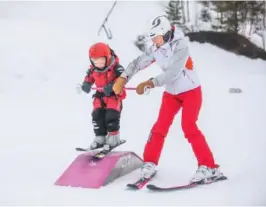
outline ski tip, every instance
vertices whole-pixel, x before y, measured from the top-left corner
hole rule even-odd
[[[139,190],[138,186],[134,184],[128,184],[126,185],[128,189],[135,190]]]
[[[120,140],[120,144],[122,144],[126,143],[126,140]]]
[[[157,190],[158,189],[155,185],[151,184],[149,184],[145,187],[151,190]]]
[[[219,177],[219,180],[228,180],[228,177],[223,175],[220,179]]]
[[[86,149],[77,147],[77,148],[74,149],[77,151],[83,151],[81,152],[88,151]]]

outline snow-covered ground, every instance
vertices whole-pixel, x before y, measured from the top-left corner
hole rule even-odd
[[[160,5],[153,2],[119,2],[108,22],[114,36],[114,40],[107,40],[103,32],[100,38],[96,36],[99,27],[113,2],[59,2],[19,2],[5,3],[1,2],[0,29],[0,146],[0,161],[1,165],[0,176],[0,205],[165,205],[265,205],[266,184],[266,138],[266,91],[266,62],[261,60],[252,60],[226,52],[214,46],[207,44],[191,43],[191,49],[203,87],[204,101],[198,124],[206,136],[218,163],[230,180],[188,191],[158,194],[148,192],[145,188],[139,192],[130,192],[125,190],[125,184],[136,179],[139,172],[136,171],[99,190],[58,187],[53,184],[78,154],[73,148],[88,145],[93,137],[90,112],[92,108],[91,95],[77,92],[76,87],[83,80],[88,64],[87,52],[89,45],[99,40],[108,42],[120,56],[121,62],[125,67],[130,60],[140,53],[132,43],[136,36],[145,30],[145,25],[151,16],[162,11]],[[121,124],[121,134],[128,142],[119,149],[133,151],[141,155],[150,130],[157,117],[163,88],[156,88],[147,96],[138,96],[132,91],[128,91],[128,97],[125,101]],[[158,176],[154,179],[153,183],[165,185],[184,183],[192,176],[196,169],[196,162],[191,149],[181,131],[179,113],[170,131],[162,154]],[[155,65],[139,74],[128,84],[133,87],[139,82],[160,73],[160,69]],[[239,94],[228,93],[230,88],[241,88],[243,92]]]

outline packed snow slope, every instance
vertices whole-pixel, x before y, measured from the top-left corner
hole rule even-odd
[[[122,64],[126,67],[129,61],[141,53],[132,43],[136,36],[145,30],[145,25],[150,17],[163,11],[157,2],[119,2],[109,20],[109,24],[115,37],[111,40],[107,40],[103,32],[99,38],[96,32],[113,2],[0,2],[0,29],[0,138],[1,142],[0,149],[0,205],[9,205],[155,205],[266,205],[266,184],[266,127],[266,62],[259,60],[252,60],[227,52],[208,44],[191,43],[191,51],[201,80],[204,99],[201,113],[198,122],[199,126],[206,136],[217,162],[230,180],[186,191],[166,193],[150,193],[145,189],[138,192],[125,191],[125,185],[137,179],[139,171],[135,171],[98,190],[60,187],[53,184],[78,154],[74,149],[77,145],[87,147],[93,138],[91,119],[92,102],[91,95],[80,93],[76,90],[77,84],[82,82],[89,63],[87,55],[88,46],[99,40],[108,42],[119,55]],[[156,88],[147,96],[139,96],[133,91],[129,91],[124,106],[121,123],[121,134],[128,142],[118,149],[133,151],[141,156],[150,130],[157,117],[163,88]],[[152,183],[164,185],[182,184],[187,182],[196,171],[197,165],[190,146],[180,130],[180,113],[176,118],[169,132],[161,158],[158,175]],[[136,84],[160,73],[160,69],[154,65],[135,76],[128,86],[136,86]],[[241,88],[243,93],[235,94],[229,93],[229,88]]]

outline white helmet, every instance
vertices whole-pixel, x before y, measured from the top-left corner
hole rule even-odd
[[[168,32],[171,30],[171,24],[165,15],[160,15],[162,16],[159,16],[152,20],[150,27],[150,31],[149,35],[151,39],[152,38],[155,37],[159,35],[163,35],[163,36]]]

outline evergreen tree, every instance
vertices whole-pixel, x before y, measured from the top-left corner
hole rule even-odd
[[[203,7],[201,11],[200,18],[203,22],[209,22],[211,21],[210,8],[210,2],[208,1],[201,1],[200,4],[202,4]]]
[[[248,6],[247,1],[212,1],[212,6],[213,4],[214,9],[217,13],[217,17],[218,23],[217,25],[213,25],[224,31],[236,33],[238,33],[241,28],[241,27],[245,22],[247,18]]]
[[[238,33],[240,29],[241,24],[245,22],[245,15],[242,14],[246,11],[247,3],[247,1],[227,1],[226,4],[225,8],[226,20],[226,31],[236,33]]]
[[[181,11],[181,3],[180,1],[176,1],[170,0],[167,7],[166,8],[166,13],[169,20],[172,24],[177,25],[181,25],[182,18]]]
[[[248,20],[250,24],[250,26],[249,35],[253,34],[252,33],[258,25],[260,21],[261,18],[262,20],[263,15],[260,16],[261,12],[263,11],[261,6],[263,6],[260,2],[256,1],[252,1],[248,2]]]
[[[211,4],[212,10],[216,12],[216,17],[214,18],[215,22],[212,24],[212,28],[217,31],[225,31],[225,20],[226,20],[225,16],[226,6],[226,2],[224,1],[211,1]]]

